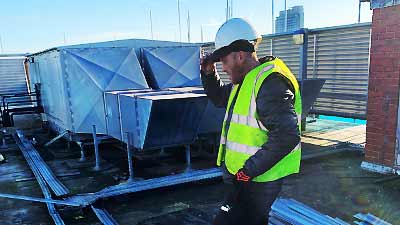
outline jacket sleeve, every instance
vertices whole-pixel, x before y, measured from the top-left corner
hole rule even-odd
[[[225,108],[227,107],[227,105],[230,93],[232,88],[232,84],[224,84],[221,80],[218,74],[219,73],[209,74],[205,74],[202,70],[201,73],[201,78],[203,86],[207,95],[214,104],[216,107]]]
[[[250,157],[246,162],[243,169],[246,174],[252,177],[259,176],[274,166],[279,161],[285,157],[297,145],[300,140],[300,134],[297,125],[297,117],[294,108],[294,91],[288,80],[275,72],[265,79],[259,91],[256,99],[257,111],[259,119],[268,130],[268,140],[257,153]]]

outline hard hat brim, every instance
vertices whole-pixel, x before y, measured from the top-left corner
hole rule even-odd
[[[213,62],[220,62],[222,58],[226,56],[232,52],[227,46],[220,48],[216,50],[212,53],[210,57]]]
[[[220,48],[215,50],[210,56],[212,61],[215,62],[219,62],[221,59],[222,58],[226,56],[232,52],[237,52],[241,51],[248,52],[255,52],[255,48],[253,44],[246,40],[237,40],[233,42],[230,45],[226,46]]]

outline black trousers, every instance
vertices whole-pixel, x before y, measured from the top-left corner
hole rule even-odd
[[[281,180],[271,182],[261,183],[252,182],[240,183],[235,183],[232,185],[233,190],[227,195],[225,200],[218,212],[213,222],[214,225],[264,225],[268,224],[269,212],[273,203],[281,190],[283,181]]]

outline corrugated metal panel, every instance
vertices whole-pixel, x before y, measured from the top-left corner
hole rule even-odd
[[[138,57],[140,54],[140,49],[142,48],[169,47],[176,47],[181,46],[179,47],[188,46],[195,46],[199,47],[202,43],[187,43],[179,42],[163,41],[157,40],[135,39],[127,39],[125,40],[119,40],[102,42],[83,44],[64,46],[58,47],[58,49],[79,48],[88,48],[111,47],[125,47],[134,48]]]
[[[15,56],[11,57],[0,57],[0,95],[14,93],[28,92],[25,73],[24,64],[23,64],[25,57],[21,56]]]

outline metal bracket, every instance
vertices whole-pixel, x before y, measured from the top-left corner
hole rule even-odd
[[[185,147],[186,163],[186,167],[187,165],[185,172],[190,172],[192,170],[191,167],[191,158],[190,145],[186,145]]]
[[[86,158],[84,150],[84,145],[82,141],[78,141],[76,142],[79,147],[80,147],[80,156],[81,154],[79,161],[82,162],[86,161]]]
[[[50,146],[50,145],[56,141],[61,138],[66,134],[69,132],[67,131],[65,131],[59,134],[59,135],[55,137],[45,144],[43,145],[46,147]]]
[[[0,148],[4,149],[9,147],[7,146],[5,137],[6,135],[6,129],[3,128],[1,132],[2,134],[2,146],[1,144]]]
[[[134,174],[133,167],[132,154],[132,150],[130,144],[131,146],[131,134],[128,132],[126,132],[127,140],[127,153],[128,161],[129,175],[128,182],[130,182],[134,181]]]

